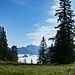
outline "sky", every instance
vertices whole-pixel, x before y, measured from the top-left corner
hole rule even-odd
[[[55,13],[56,8],[57,10],[59,6],[59,0],[0,0],[0,26],[4,26],[5,29],[8,42],[8,46],[11,47],[12,45],[16,45],[18,47],[24,47],[31,44],[38,46],[40,45],[40,42],[43,36],[45,37],[47,45],[50,46],[50,45],[52,41],[47,40],[49,39],[49,38],[54,36],[56,33],[56,31],[54,27],[58,25],[57,21],[57,17],[54,16],[56,12]],[[75,12],[74,4],[75,6],[75,0],[72,0],[71,6],[72,4],[72,10],[74,10]]]

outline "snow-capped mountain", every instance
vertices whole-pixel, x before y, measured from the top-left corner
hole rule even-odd
[[[37,55],[38,53],[39,47],[34,45],[29,45],[25,47],[22,47],[18,48],[18,54],[26,54]]]

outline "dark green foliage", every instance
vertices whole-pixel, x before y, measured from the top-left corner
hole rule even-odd
[[[47,47],[45,38],[43,37],[40,44],[39,54],[38,61],[40,64],[46,64],[47,62]]]
[[[3,60],[9,60],[9,55],[10,53],[8,49],[7,39],[6,36],[6,32],[4,31],[4,27],[1,27],[0,25],[0,60],[1,60],[5,61]]]
[[[18,61],[18,55],[17,50],[17,46],[12,46],[11,51],[11,61],[16,62]]]
[[[47,54],[47,64],[50,64],[51,62],[51,48],[49,46]]]
[[[8,48],[7,40],[6,36],[6,32],[4,31],[4,27],[1,27],[0,25],[0,60],[5,61],[17,61],[18,59],[18,58],[17,54],[18,56],[17,51],[17,47],[15,46],[12,47],[12,52],[10,48]]]
[[[31,58],[31,64],[33,64],[33,60]]]
[[[73,13],[73,11],[71,9],[71,3],[70,5],[71,1],[69,0],[60,0],[59,5],[60,3],[60,6],[58,10],[56,10],[57,14],[56,12],[56,16],[60,17],[58,19],[59,25],[56,27],[54,27],[58,29],[57,32],[55,40],[54,48],[55,48],[53,52],[54,63],[63,64],[69,63],[73,63],[74,59],[74,46],[75,48],[74,41],[74,34],[75,36],[74,29],[75,31],[74,26],[74,21],[72,17],[74,16]]]
[[[47,57],[47,63],[49,64],[53,63],[53,58],[54,60],[53,55],[54,51],[53,53],[54,49],[54,48],[53,44],[50,45],[52,46],[48,48]]]

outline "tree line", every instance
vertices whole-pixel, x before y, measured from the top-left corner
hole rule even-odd
[[[57,29],[57,32],[55,36],[51,38],[49,38],[49,40],[53,40],[54,41],[49,48],[47,48],[46,41],[44,37],[42,39],[40,44],[40,48],[38,56],[39,56],[38,59],[38,63],[43,64],[55,63],[58,64],[69,64],[74,62],[75,60],[75,43],[74,45],[75,39],[74,41],[75,35],[75,27],[74,22],[75,22],[73,18],[75,15],[73,14],[73,10],[71,10],[71,1],[69,0],[59,0],[59,5],[60,5],[58,10],[56,10],[55,16],[58,16],[57,22],[59,22],[58,26],[54,28]]]
[[[7,40],[6,33],[4,29],[5,28],[0,26],[0,60],[3,61],[10,61],[17,62],[18,61],[18,57],[17,54],[18,56],[17,51],[17,46],[13,46],[10,48],[8,47]]]

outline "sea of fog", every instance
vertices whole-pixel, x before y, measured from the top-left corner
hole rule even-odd
[[[18,62],[25,63],[23,62],[31,63],[31,60],[35,65],[37,63],[38,55],[34,55],[26,54],[27,55],[23,54],[18,54]],[[27,57],[24,57],[25,56]]]

